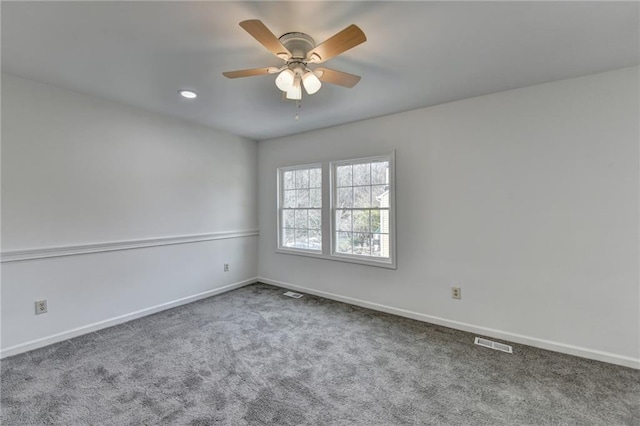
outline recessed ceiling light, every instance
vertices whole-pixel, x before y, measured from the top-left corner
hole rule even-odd
[[[190,90],[183,90],[185,89],[181,90],[180,89],[179,94],[183,97],[189,99],[193,99],[197,97],[197,94],[194,92]]]

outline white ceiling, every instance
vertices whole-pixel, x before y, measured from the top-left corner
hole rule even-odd
[[[634,65],[639,63],[639,4],[635,2],[279,2],[2,2],[2,71],[178,117],[257,140],[261,140],[520,87]],[[360,83],[351,89],[325,84],[316,95],[304,97],[300,121],[294,121],[295,103],[283,101],[271,75],[230,80],[221,76],[223,71],[282,64],[237,24],[245,19],[261,19],[277,36],[290,31],[306,32],[320,42],[352,23],[363,29],[369,41],[322,65],[362,76]],[[181,100],[176,93],[182,87],[196,90],[200,96],[194,101]]]

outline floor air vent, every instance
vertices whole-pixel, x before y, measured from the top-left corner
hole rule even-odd
[[[513,353],[512,346],[492,341],[484,338],[476,337],[475,340],[475,344],[496,350],[502,351],[508,353]]]
[[[290,291],[288,291],[284,293],[284,295],[290,297],[298,299],[302,297],[303,296],[302,294]]]

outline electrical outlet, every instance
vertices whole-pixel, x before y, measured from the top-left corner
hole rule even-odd
[[[47,313],[47,300],[41,300],[35,302],[35,314],[37,315]]]
[[[451,290],[451,295],[453,299],[461,299],[461,288],[459,287],[452,287]]]
[[[229,272],[229,263],[224,263],[224,272]]]

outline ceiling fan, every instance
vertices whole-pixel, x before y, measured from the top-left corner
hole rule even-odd
[[[314,40],[309,35],[299,32],[289,32],[277,38],[260,20],[247,20],[240,22],[240,26],[277,57],[285,61],[284,65],[280,67],[266,67],[225,72],[222,74],[228,78],[236,78],[279,73],[275,80],[276,85],[283,93],[283,98],[300,101],[302,97],[302,86],[309,95],[316,93],[320,88],[323,82],[350,88],[356,85],[362,77],[355,75],[322,67],[311,69],[308,64],[316,64],[324,62],[366,41],[366,37],[360,28],[352,24],[320,44],[316,45]]]

